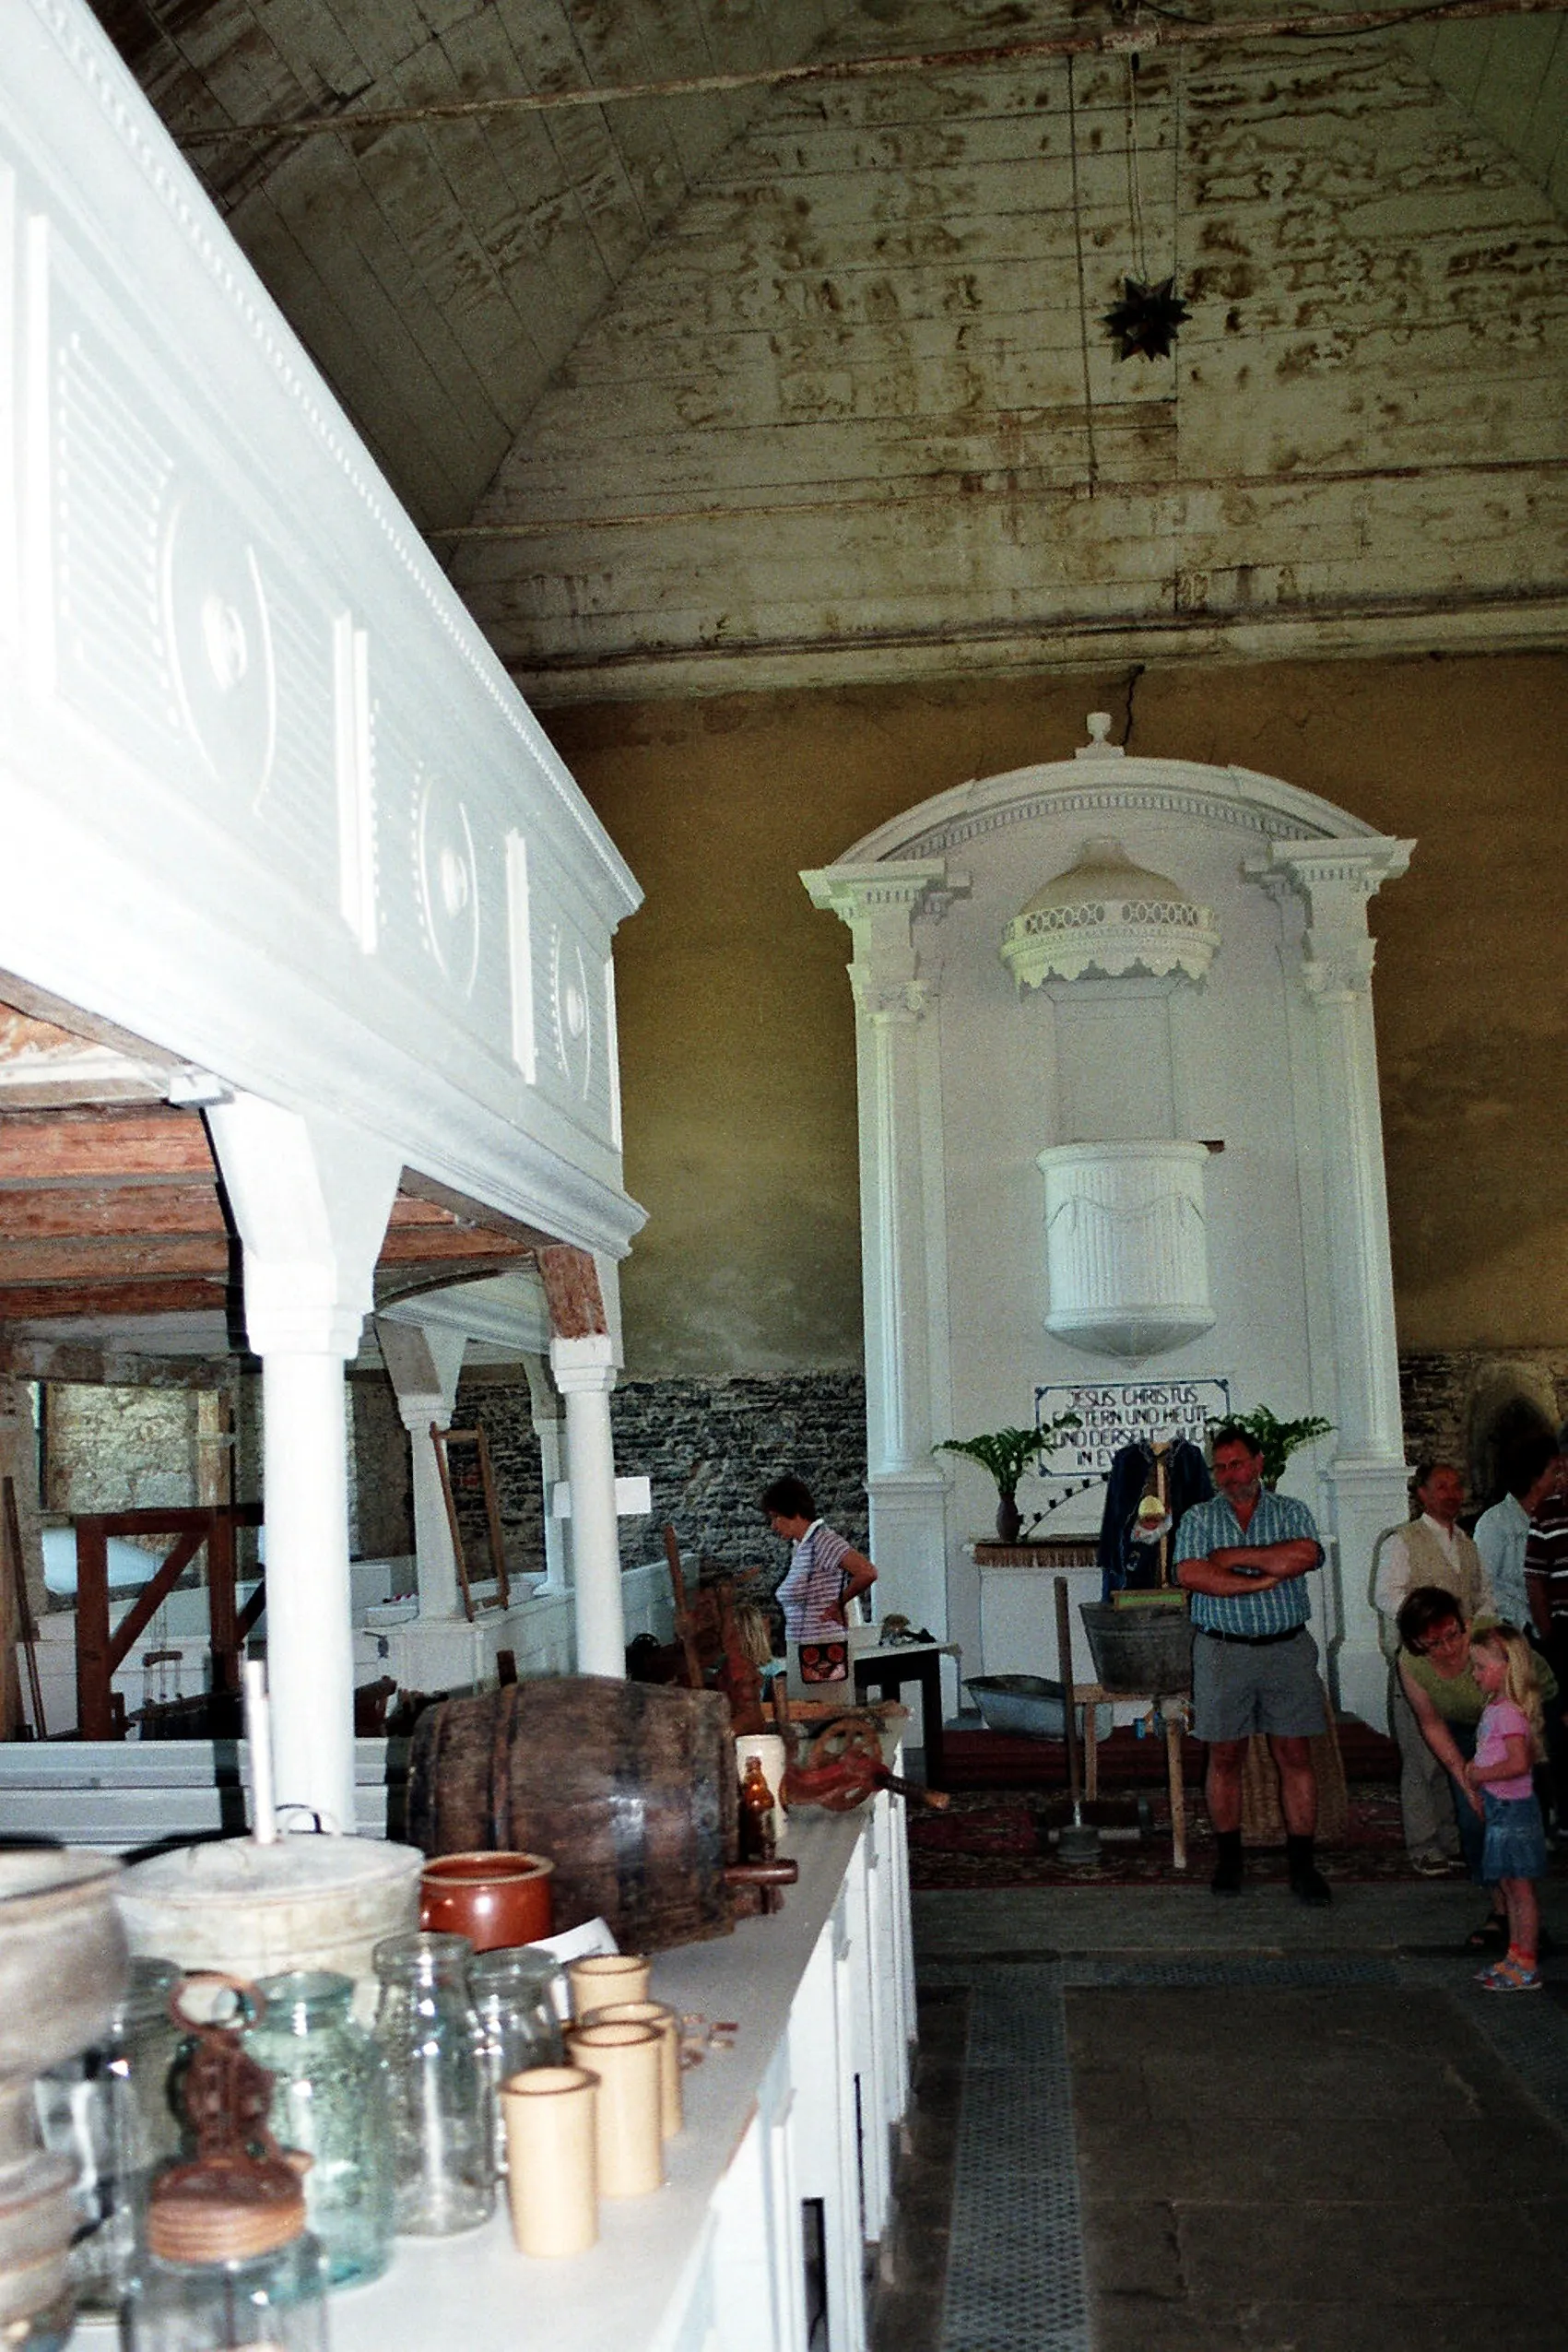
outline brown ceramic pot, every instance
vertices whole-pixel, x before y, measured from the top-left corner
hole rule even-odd
[[[459,1934],[468,1939],[476,1951],[519,1945],[548,1936],[552,1931],[551,1860],[521,1851],[480,1851],[445,1855],[426,1862],[420,1881],[420,1927],[428,1932]]]

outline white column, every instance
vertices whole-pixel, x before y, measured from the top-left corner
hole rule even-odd
[[[931,1294],[941,1272],[929,1262],[927,1157],[940,1125],[923,1118],[923,1086],[935,1082],[935,1060],[923,1051],[922,1023],[936,996],[934,977],[921,972],[911,928],[917,913],[938,910],[969,883],[938,859],[831,868],[801,875],[815,905],[835,912],[851,928],[855,953],[848,971],[857,1011],[863,1282],[866,1339],[871,1554],[879,1570],[879,1609],[897,1608],[941,1637],[947,1630],[946,1479],[933,1460]]]
[[[1379,1531],[1407,1517],[1407,1486],[1372,987],[1374,944],[1367,929],[1366,908],[1382,883],[1405,872],[1414,843],[1384,837],[1274,842],[1256,876],[1266,882],[1289,883],[1305,899],[1308,914],[1301,979],[1314,1005],[1328,1268],[1336,1361],[1336,1456],[1328,1473],[1338,1557],[1340,1643],[1337,1662],[1340,1704],[1373,1724],[1385,1722],[1386,1675],[1370,1590],[1372,1552]]]
[[[410,1463],[420,1621],[456,1618],[460,1613],[455,1564],[449,1519],[431,1428],[451,1426],[466,1337],[461,1330],[440,1325],[415,1325],[383,1319],[377,1323],[379,1343],[410,1444]]]
[[[333,1832],[352,1835],[355,1825],[352,1646],[343,1397],[345,1361],[357,1352],[364,1317],[371,1306],[374,1268],[402,1169],[399,1154],[322,1115],[303,1116],[242,1094],[207,1112],[213,1143],[243,1245],[246,1323],[251,1345],[262,1361],[268,1657],[277,1803],[307,1807]]]
[[[538,1355],[527,1353],[522,1357],[530,1390],[531,1423],[539,1448],[544,1509],[544,1579],[535,1593],[560,1593],[570,1590],[568,1521],[557,1516],[550,1504],[555,1488],[564,1476],[562,1400],[551,1383],[548,1365]]]
[[[566,1469],[572,1495],[572,1542],[578,1672],[623,1677],[625,1671],[625,1624],[621,1586],[609,1397],[616,1380],[615,1342],[607,1332],[580,1337],[551,1339],[550,1365],[555,1383],[565,1401]]]

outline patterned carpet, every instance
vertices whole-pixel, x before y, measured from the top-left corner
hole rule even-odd
[[[1189,1863],[1185,1875],[1173,1869],[1164,1743],[1119,1731],[1101,1749],[1101,1805],[1084,1814],[1103,1826],[1098,1861],[1088,1864],[1063,1863],[1052,1834],[1071,1819],[1062,1744],[958,1729],[946,1734],[946,1774],[952,1802],[945,1814],[911,1809],[912,1885],[922,1891],[1043,1886],[1185,1884],[1206,1888],[1214,1864],[1214,1845],[1201,1793],[1204,1751],[1196,1742],[1184,1743]],[[1348,1819],[1344,1841],[1319,1850],[1320,1864],[1332,1881],[1368,1883],[1414,1879],[1403,1844],[1397,1792],[1397,1755],[1392,1743],[1358,1724],[1340,1724],[1339,1742],[1348,1779]],[[1281,1847],[1251,1852],[1248,1874],[1264,1882],[1286,1877]]]
[[[1114,1815],[1101,1841],[1099,1861],[1087,1866],[1062,1863],[1051,1837],[1071,1815],[1066,1800],[1043,1791],[987,1789],[954,1793],[948,1813],[911,1812],[912,1885],[921,1891],[1055,1885],[1183,1884],[1172,1864],[1168,1798],[1163,1791],[1141,1791],[1147,1824],[1142,1835],[1133,1835],[1135,1808],[1113,1795],[1085,1815]],[[1345,1843],[1319,1853],[1321,1864],[1330,1880],[1379,1882],[1414,1877],[1404,1852],[1397,1788],[1385,1783],[1351,1782]],[[1214,1864],[1214,1847],[1200,1793],[1195,1786],[1187,1791],[1189,1864],[1185,1882],[1206,1886]],[[1285,1878],[1283,1849],[1257,1850],[1249,1857],[1249,1873],[1258,1879]]]

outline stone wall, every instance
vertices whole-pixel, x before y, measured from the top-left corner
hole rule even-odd
[[[1502,1352],[1479,1349],[1408,1353],[1400,1358],[1401,1393],[1407,1455],[1412,1464],[1432,1457],[1449,1460],[1465,1471],[1471,1507],[1484,1507],[1506,1490],[1512,1444],[1529,1431],[1556,1429],[1568,1415],[1568,1346]]]
[[[618,1471],[652,1479],[654,1510],[648,1517],[621,1522],[621,1558],[626,1567],[662,1556],[662,1527],[673,1523],[687,1565],[711,1560],[732,1571],[755,1571],[755,1585],[771,1591],[787,1564],[784,1549],[767,1531],[759,1504],[760,1490],[774,1477],[792,1471],[811,1483],[822,1514],[857,1548],[867,1543],[864,1380],[855,1373],[830,1372],[753,1377],[628,1380],[614,1391],[612,1408]],[[510,1367],[481,1367],[465,1376],[458,1391],[455,1424],[484,1428],[494,1469],[509,1566],[515,1569],[541,1566],[543,1495],[526,1379]]]
[[[348,1506],[351,1557],[365,1558],[405,1555],[414,1550],[409,1440],[398,1413],[395,1393],[384,1372],[351,1376],[347,1383],[349,1443]]]

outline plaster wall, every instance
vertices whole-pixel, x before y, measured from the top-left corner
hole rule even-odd
[[[861,1351],[854,1031],[843,927],[808,905],[796,869],[829,863],[873,826],[949,785],[1069,753],[1092,706],[1115,713],[1115,734],[1141,752],[1252,767],[1326,796],[1381,832],[1419,841],[1409,872],[1370,910],[1379,947],[1375,995],[1400,1346],[1409,1350],[1554,1346],[1568,1333],[1568,1173],[1556,1140],[1555,1106],[1568,1097],[1568,952],[1560,907],[1568,821],[1560,745],[1568,739],[1568,658],[1558,656],[1181,668],[557,711],[548,721],[559,747],[647,890],[647,905],[617,941],[629,1184],[651,1219],[622,1274],[629,1374],[777,1372],[856,1365]],[[1002,1091],[1038,1084],[1031,1064],[1007,1070]]]

